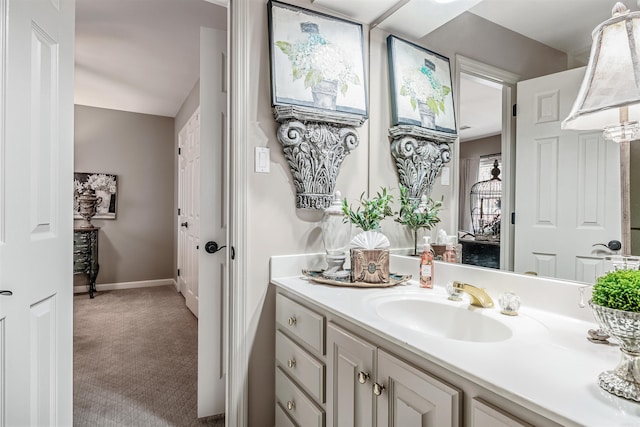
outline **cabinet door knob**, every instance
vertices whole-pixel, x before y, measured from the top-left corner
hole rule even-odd
[[[294,368],[296,365],[296,360],[294,359],[289,359],[287,362],[287,366],[290,368]]]
[[[374,393],[376,396],[380,396],[384,390],[385,388],[384,386],[378,383],[374,383],[373,389]]]
[[[369,374],[362,371],[360,371],[357,376],[358,377],[358,381],[360,384],[364,384],[369,380],[370,376]]]
[[[288,323],[290,326],[294,326],[296,324],[297,318],[296,320],[295,316],[292,316],[288,318]]]
[[[295,408],[295,402],[290,400],[291,401],[288,401],[286,405],[288,410],[291,411]]]

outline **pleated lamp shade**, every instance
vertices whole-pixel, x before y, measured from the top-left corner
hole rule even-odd
[[[583,82],[571,112],[562,123],[562,129],[606,129],[606,127],[623,125],[617,136],[613,135],[611,139],[615,140],[619,138],[634,139],[633,126],[625,126],[629,122],[640,122],[640,12],[631,12],[619,1],[613,8],[612,17],[595,28],[592,34],[593,42],[589,61]]]

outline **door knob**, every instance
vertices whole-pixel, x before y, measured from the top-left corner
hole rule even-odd
[[[380,396],[384,390],[385,389],[384,385],[378,383],[374,383],[373,391],[376,396]]]
[[[205,251],[208,253],[212,254],[217,252],[226,247],[226,244],[225,246],[221,246],[219,247],[217,243],[214,241],[210,241],[205,244]]]
[[[358,374],[358,382],[361,384],[365,384],[368,380],[370,377],[370,375],[369,374],[362,371],[361,370]]]
[[[184,221],[186,222],[182,222],[181,225],[183,227],[188,228],[188,222]]]
[[[612,240],[607,243],[608,244],[599,243],[592,245],[592,247],[599,246],[603,246],[607,248],[612,251],[617,251],[621,249],[621,242],[617,240]]]

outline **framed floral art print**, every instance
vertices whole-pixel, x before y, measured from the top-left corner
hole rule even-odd
[[[393,125],[406,124],[419,126],[432,130],[456,134],[456,127],[449,59],[441,55],[390,34],[387,39]]]
[[[269,13],[269,22],[272,105],[297,105],[357,114],[367,117],[367,98],[364,68],[363,33],[362,25],[273,0],[268,3]]]
[[[96,214],[92,219],[116,219],[117,195],[117,176],[112,174],[75,172],[74,175],[74,219],[82,219],[79,213],[79,207],[78,198],[81,193],[87,189],[92,190],[100,200],[96,207]]]

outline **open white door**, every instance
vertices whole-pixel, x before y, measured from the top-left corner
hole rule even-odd
[[[225,409],[225,382],[224,341],[225,321],[224,302],[226,297],[228,276],[226,262],[228,255],[226,248],[219,251],[214,250],[226,244],[227,236],[226,177],[227,171],[226,162],[227,129],[226,32],[207,28],[201,28],[200,48],[200,215],[198,334],[198,417],[223,413]]]
[[[177,279],[179,290],[184,296],[186,305],[196,317],[198,317],[199,293],[198,289],[199,279],[199,254],[200,218],[200,110],[198,107],[178,135],[179,147],[178,160],[179,168],[178,179],[179,183],[178,194],[178,274]]]
[[[74,0],[0,0],[0,46],[3,71],[0,86],[0,185],[0,289],[11,291],[13,295],[0,297],[0,426],[72,426],[72,255],[73,111],[73,92]]]
[[[608,252],[605,248],[592,245],[620,239],[620,204],[619,149],[616,143],[604,141],[601,131],[576,131],[560,130],[561,121],[569,114],[586,70],[579,68],[518,83],[517,92],[518,100],[516,162],[515,272],[533,271],[540,275],[591,283],[604,272],[604,257]]]

